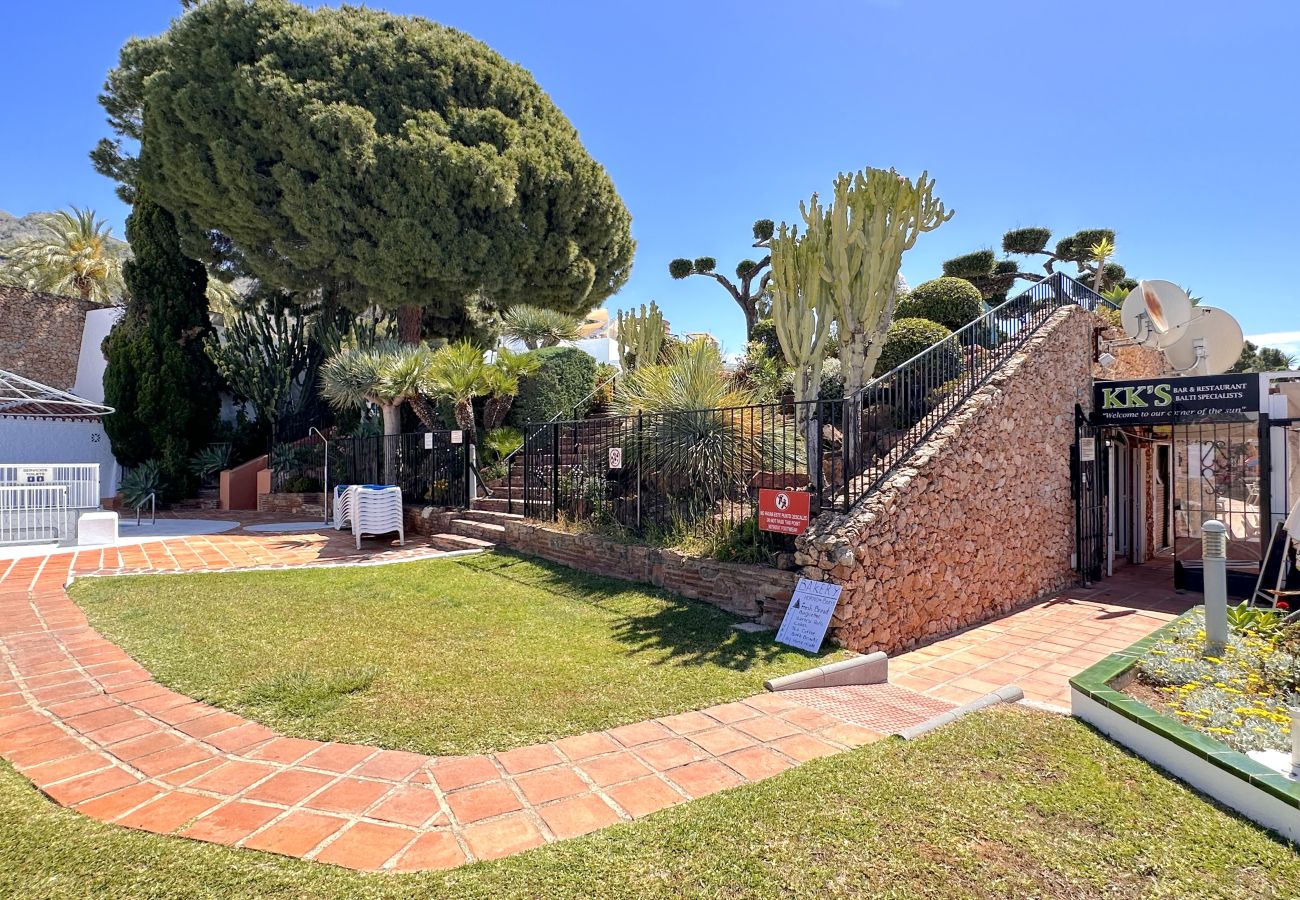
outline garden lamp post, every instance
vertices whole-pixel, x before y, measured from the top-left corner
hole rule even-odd
[[[1221,653],[1228,640],[1227,611],[1226,565],[1227,550],[1226,525],[1216,520],[1209,520],[1202,524],[1202,536],[1206,638],[1207,648],[1214,653]]]

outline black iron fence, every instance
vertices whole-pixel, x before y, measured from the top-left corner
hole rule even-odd
[[[404,501],[439,506],[466,506],[468,496],[467,444],[451,442],[451,431],[440,431],[389,436],[333,437],[327,443],[314,435],[293,442],[279,443],[273,447],[269,462],[272,473],[272,491],[289,493],[316,493],[341,484],[394,484],[401,487]]]
[[[799,403],[785,401],[737,408],[663,411],[630,416],[567,420],[528,425],[523,447],[522,512],[532,519],[561,519],[630,529],[740,527],[756,517],[759,490],[768,488],[808,491],[813,514],[831,509],[845,510],[873,491],[1024,345],[1059,308],[1073,303],[1091,310],[1109,303],[1084,285],[1058,273],[1006,302],[915,357],[874,379],[852,397]]]

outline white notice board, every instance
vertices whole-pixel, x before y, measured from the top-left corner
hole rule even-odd
[[[800,578],[777,634],[775,641],[816,653],[820,648],[842,590],[841,586],[804,578]]]

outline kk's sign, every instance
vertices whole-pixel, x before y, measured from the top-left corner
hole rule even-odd
[[[1094,387],[1094,421],[1100,425],[1148,425],[1186,423],[1204,421],[1239,421],[1259,413],[1259,376],[1250,374],[1239,374],[1106,382],[1097,382]]]

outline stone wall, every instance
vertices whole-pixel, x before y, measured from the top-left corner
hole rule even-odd
[[[1171,371],[1163,352],[1139,346],[1123,344],[1129,339],[1122,329],[1114,326],[1107,326],[1098,333],[1100,341],[1106,344],[1110,353],[1116,357],[1116,362],[1108,367],[1094,366],[1093,376],[1100,380],[1120,380],[1154,378],[1170,374]]]
[[[1070,470],[1076,402],[1089,408],[1096,317],[1080,307],[1064,308],[877,491],[846,514],[821,517],[797,542],[796,560],[807,577],[838,582],[845,587],[832,626],[831,639],[852,650],[897,652],[992,617],[1073,581],[1074,517]]]
[[[293,493],[271,492],[257,495],[257,511],[292,516],[322,516],[324,512],[324,496],[322,492],[306,493]]]
[[[582,571],[656,586],[678,595],[708,603],[740,617],[773,626],[779,625],[799,578],[798,574],[761,566],[722,562],[707,558],[686,556],[671,550],[621,542],[595,534],[567,532],[540,524],[509,520],[498,544],[529,555],[540,557]],[[407,506],[405,525],[409,532],[425,535],[449,531],[457,513]]]
[[[89,310],[98,308],[96,304],[78,299],[29,291],[15,286],[0,284],[0,368],[44,384],[66,390],[71,389],[76,382],[79,357],[86,314]]]

